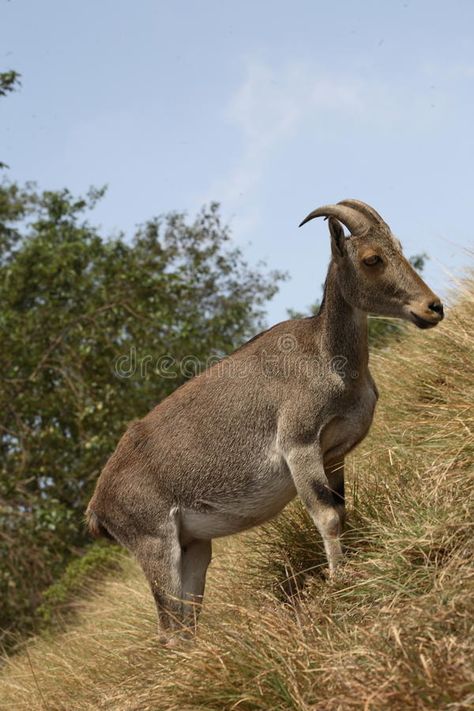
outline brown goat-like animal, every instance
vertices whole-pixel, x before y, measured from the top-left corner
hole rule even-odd
[[[312,211],[302,224],[318,216],[328,217],[332,252],[321,308],[317,316],[283,322],[267,330],[206,371],[187,382],[141,420],[131,423],[101,474],[87,512],[91,533],[111,536],[135,554],[151,586],[163,632],[192,628],[202,599],[213,538],[233,534],[262,523],[277,514],[298,493],[322,536],[331,574],[342,556],[339,537],[344,516],[344,457],[366,436],[371,424],[378,394],[368,367],[367,314],[401,317],[421,328],[433,327],[443,319],[443,305],[403,256],[400,244],[375,209],[357,200],[346,200]],[[349,229],[351,236],[346,237],[341,223]]]

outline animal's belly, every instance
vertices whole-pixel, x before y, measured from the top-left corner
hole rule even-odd
[[[227,498],[196,502],[200,508],[180,508],[181,530],[181,537],[183,542],[195,539],[210,539],[234,534],[265,522],[280,512],[296,495],[296,490],[292,479],[286,466],[282,466],[280,471],[256,480],[247,490],[234,499]]]

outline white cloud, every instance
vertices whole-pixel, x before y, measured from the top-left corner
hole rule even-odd
[[[260,222],[257,193],[274,153],[282,149],[299,135],[323,135],[326,141],[329,132],[346,134],[348,121],[368,143],[374,130],[390,138],[398,133],[426,133],[433,126],[441,126],[445,103],[438,93],[435,113],[428,93],[420,92],[420,76],[415,73],[397,84],[388,79],[361,78],[357,75],[332,73],[310,63],[292,62],[278,69],[257,61],[247,61],[244,79],[232,96],[223,113],[224,119],[240,133],[242,144],[241,154],[228,173],[210,187],[209,194],[218,196],[226,211],[235,214],[233,222],[239,234],[247,238]]]
[[[318,76],[308,65],[293,63],[278,71],[258,62],[248,62],[242,84],[237,88],[224,112],[224,119],[238,129],[242,138],[242,154],[229,174],[212,186],[210,193],[218,196],[227,210],[236,211],[239,233],[250,231],[259,219],[255,208],[248,214],[249,196],[255,192],[264,175],[268,161],[274,151],[283,146],[291,139],[306,121],[315,120],[323,113],[351,111],[353,115],[361,115],[366,111],[362,94],[362,87],[356,82],[335,80],[331,78]],[[238,208],[243,198],[247,206],[244,217]]]

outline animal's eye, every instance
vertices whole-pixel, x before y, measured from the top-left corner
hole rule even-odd
[[[371,256],[364,258],[363,261],[367,266],[373,266],[382,263],[382,259],[377,255],[371,255]]]

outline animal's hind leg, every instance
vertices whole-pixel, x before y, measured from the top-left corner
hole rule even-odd
[[[155,536],[143,536],[138,539],[133,547],[133,551],[144,572],[152,591],[156,604],[161,631],[165,635],[183,627],[182,580],[182,552],[179,537],[177,514],[172,511]]]
[[[210,540],[199,540],[195,539],[182,547],[182,588],[185,624],[191,628],[195,628],[201,607],[204,593],[206,574],[208,566],[211,560],[212,552],[212,544]]]

